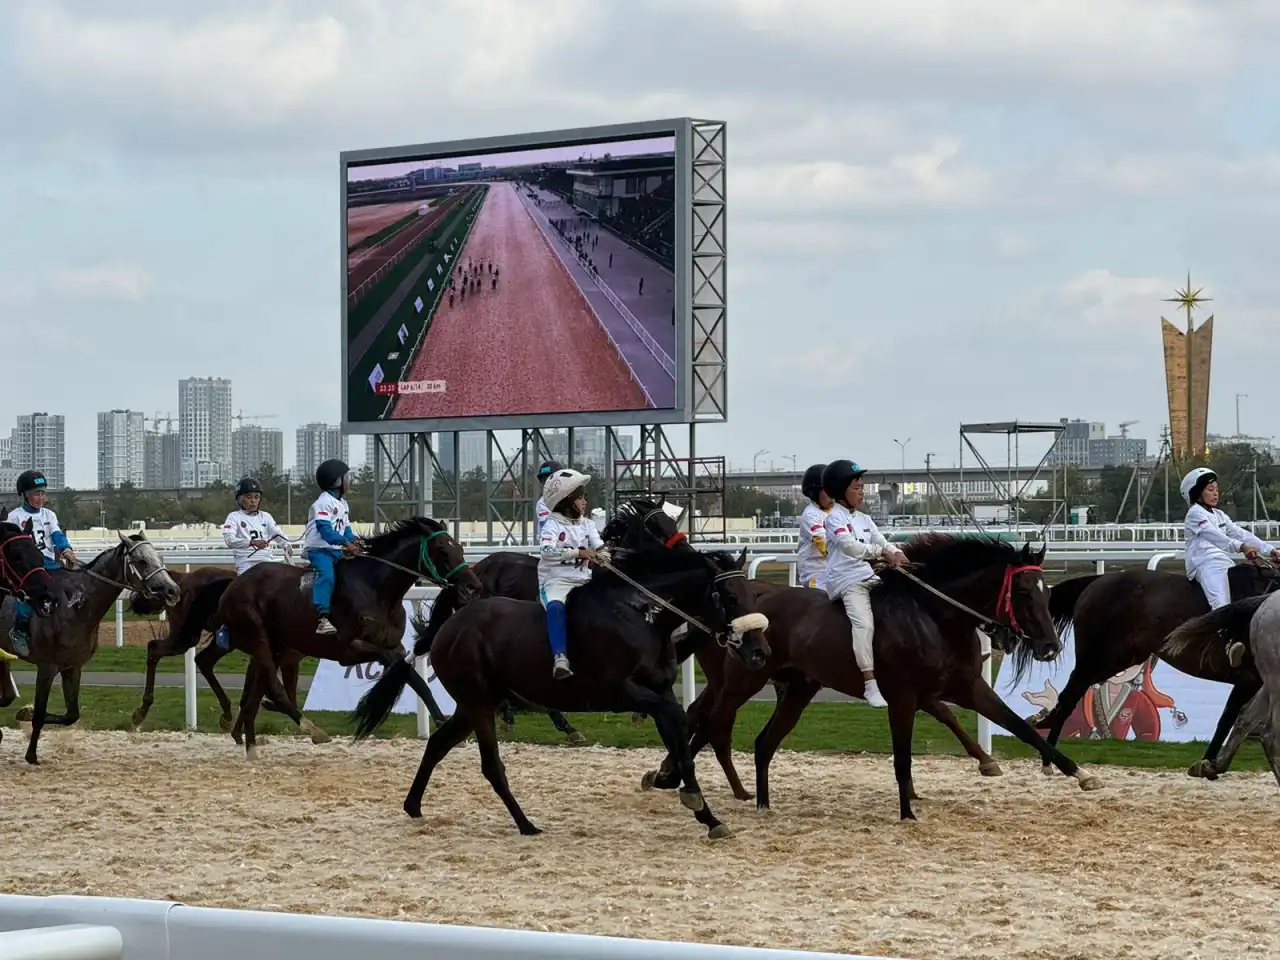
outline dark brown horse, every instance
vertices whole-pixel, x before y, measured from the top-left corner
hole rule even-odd
[[[21,658],[37,665],[34,706],[19,711],[18,718],[33,723],[26,756],[27,763],[38,764],[37,745],[44,724],[71,726],[79,720],[78,698],[82,668],[97,650],[100,623],[110,607],[123,590],[133,590],[163,599],[165,603],[177,603],[180,589],[165,569],[163,562],[143,532],[127,538],[120,533],[120,544],[74,570],[61,569],[52,572],[53,589],[66,601],[49,616],[32,619],[29,651]],[[61,675],[66,714],[48,714],[47,707],[53,681]],[[0,644],[7,643],[13,612],[8,604],[0,614]]]
[[[36,547],[32,533],[32,524],[29,520],[20,526],[6,521],[0,521],[0,620],[5,617],[5,607],[13,607],[20,600],[31,604],[33,616],[47,617],[53,613],[57,600],[52,588],[52,579],[44,564],[44,553]],[[19,658],[0,647],[0,708],[9,706],[17,696],[8,661]],[[9,612],[10,623],[13,614]]]
[[[1162,650],[1169,633],[1186,621],[1210,612],[1201,587],[1181,573],[1137,570],[1069,579],[1054,587],[1049,596],[1049,610],[1059,630],[1073,627],[1075,664],[1054,708],[1029,718],[1038,729],[1048,729],[1048,742],[1056,744],[1066,721],[1089,688],[1155,655],[1191,676],[1233,685],[1203,760],[1193,763],[1188,772],[1190,776],[1214,779],[1218,772],[1213,761],[1242,707],[1259,691],[1261,681],[1250,657],[1233,669],[1224,657],[1203,661],[1196,651],[1172,654]],[[1280,585],[1276,570],[1243,563],[1228,571],[1232,598],[1241,599],[1265,594]]]
[[[1041,568],[1044,551],[1019,550],[1000,540],[926,534],[902,544],[917,578],[968,610],[961,609],[890,568],[881,572],[883,582],[870,592],[876,628],[874,642],[877,680],[886,699],[902,819],[915,819],[910,804],[916,797],[911,774],[911,745],[915,712],[922,709],[947,724],[975,758],[990,760],[961,728],[946,703],[971,708],[1015,734],[1080,783],[1082,789],[1096,789],[1102,785],[1053,748],[1007,706],[981,676],[982,653],[976,627],[995,624],[996,641],[1017,662],[1053,659],[1061,648],[1050,619]],[[774,712],[755,740],[757,809],[770,808],[768,770],[773,755],[819,690],[826,685],[854,698],[863,696],[862,676],[853,657],[848,620],[841,606],[814,590],[785,587],[762,595],[758,606],[769,619],[770,663],[764,671],[749,674],[730,663],[705,725],[693,734],[692,750],[730,735],[735,714],[771,675],[785,679]],[[671,788],[671,780],[660,772],[645,779],[660,788]]]
[[[237,727],[243,726],[247,756],[254,757],[256,746],[254,718],[264,696],[268,695],[294,723],[317,739],[318,728],[304,719],[276,671],[304,656],[335,660],[344,667],[377,661],[387,665],[403,661],[404,595],[420,577],[442,586],[453,584],[465,602],[479,593],[480,585],[456,541],[438,521],[421,517],[395,523],[377,536],[362,539],[364,553],[336,563],[334,596],[329,618],[338,631],[332,635],[316,634],[318,618],[311,600],[311,577],[290,564],[261,563],[235,578],[221,596],[215,621],[228,626],[231,647],[247,654],[253,663],[242,696]],[[425,702],[431,698],[426,682],[416,672],[407,681]]]
[[[430,738],[403,807],[411,817],[421,817],[421,800],[435,765],[474,730],[481,754],[483,772],[524,835],[539,833],[512,796],[498,751],[494,711],[507,697],[546,708],[587,712],[640,711],[653,718],[664,743],[676,755],[682,783],[681,800],[716,839],[729,833],[705,804],[689,752],[685,715],[672,689],[678,664],[670,635],[679,619],[637,590],[606,567],[570,595],[567,605],[568,649],[575,662],[571,680],[553,680],[545,614],[539,603],[490,597],[468,604],[445,623],[430,645],[415,644],[415,656],[429,654],[437,677],[457,703],[455,713]],[[727,554],[703,554],[659,548],[621,553],[613,562],[625,576],[677,608],[704,620],[692,633],[713,632],[749,666],[761,666],[769,653],[760,631],[767,624],[758,612],[740,563]],[[400,665],[385,672],[356,708],[357,739],[370,735],[396,701],[413,667]]]

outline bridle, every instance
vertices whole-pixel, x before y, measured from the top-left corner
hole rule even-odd
[[[122,590],[137,591],[150,598],[158,597],[158,593],[148,586],[148,582],[154,577],[166,572],[162,563],[145,575],[140,571],[133,557],[134,550],[144,545],[142,540],[123,539],[120,546],[124,548],[125,574],[123,583],[107,577],[93,570],[86,564],[75,568],[73,572],[78,572]],[[136,584],[130,582],[130,575],[136,580]]]
[[[979,621],[999,648],[1007,652],[1014,645],[1014,641],[1028,639],[1017,620],[1013,602],[1013,592],[1014,578],[1022,573],[1031,572],[1044,573],[1041,564],[1015,563],[1006,567],[996,605],[995,620],[976,611],[904,569],[896,568],[899,573],[955,608]]]
[[[387,559],[367,554],[359,554],[363,558],[377,562],[409,574],[418,579],[426,579],[440,587],[451,586],[451,578],[470,567],[466,560],[442,574],[429,554],[430,541],[441,535],[447,535],[447,530],[442,529],[428,534],[421,534],[417,564],[417,570]]]
[[[26,587],[26,583],[29,578],[38,573],[51,580],[51,574],[42,566],[34,567],[20,576],[17,569],[8,558],[9,545],[21,540],[30,540],[34,547],[34,537],[28,533],[19,533],[0,541],[0,582],[9,588],[16,597],[26,600],[29,596]]]

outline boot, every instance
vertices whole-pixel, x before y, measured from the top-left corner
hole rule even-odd
[[[886,708],[888,705],[879,690],[877,682],[874,678],[865,681],[864,686],[864,699],[871,706],[882,709]]]
[[[332,635],[338,632],[327,616],[320,616],[318,622],[316,630],[316,634]]]
[[[30,652],[29,647],[29,636],[25,625],[21,626],[16,624],[10,630],[9,637],[12,643],[14,652],[17,656],[11,658],[14,659],[29,656]]]
[[[553,659],[553,678],[559,680],[567,679],[573,676],[570,666],[569,660],[565,654],[556,654]]]

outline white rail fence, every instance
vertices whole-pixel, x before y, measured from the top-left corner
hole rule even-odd
[[[0,957],[4,960],[224,960],[228,957],[270,957],[276,960],[403,960],[412,956],[437,960],[647,960],[660,955],[665,960],[893,960],[888,958],[475,927],[371,919],[193,907],[169,901],[71,896],[37,897],[0,894]]]

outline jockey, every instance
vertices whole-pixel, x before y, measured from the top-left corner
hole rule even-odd
[[[832,500],[822,488],[822,474],[826,464],[813,464],[803,474],[801,491],[811,502],[805,506],[800,516],[797,571],[799,585],[810,588],[825,589],[827,556],[827,543],[825,537],[825,521],[832,508]]]
[[[549,638],[553,656],[553,678],[566,679],[573,676],[567,655],[567,626],[565,602],[570,592],[590,579],[591,571],[582,563],[596,560],[603,543],[594,523],[587,516],[586,486],[591,477],[570,469],[558,469],[546,480],[542,498],[550,509],[539,538],[539,596],[546,613]]]
[[[832,600],[839,598],[842,602],[851,625],[852,646],[856,663],[863,675],[865,700],[874,707],[885,708],[887,704],[880,692],[874,674],[873,642],[874,623],[869,591],[878,580],[868,560],[882,560],[896,567],[905,562],[905,555],[895,546],[887,542],[872,519],[858,509],[863,501],[862,476],[867,472],[851,460],[837,460],[823,468],[822,489],[834,503],[824,522],[828,550],[826,568],[826,592]]]
[[[73,569],[78,565],[78,561],[65,534],[60,527],[56,514],[45,505],[47,484],[45,476],[40,471],[28,470],[19,475],[16,484],[16,491],[22,502],[8,514],[6,520],[20,526],[31,520],[33,541],[45,556],[44,566],[47,571],[60,570],[64,565]],[[29,628],[32,611],[28,602],[16,599],[14,623],[9,633],[16,653],[25,656],[29,654]]]
[[[1228,572],[1234,565],[1233,554],[1240,553],[1248,560],[1255,560],[1263,553],[1269,553],[1273,561],[1280,562],[1280,551],[1239,527],[1218,507],[1220,492],[1217,474],[1206,466],[1190,470],[1180,483],[1180,491],[1189,508],[1184,524],[1185,549],[1184,558],[1187,577],[1200,585],[1211,609],[1218,609],[1231,603]],[[1233,641],[1228,648],[1228,659],[1237,668],[1243,660],[1244,645]]]
[[[337,631],[328,618],[335,580],[334,563],[345,552],[353,556],[361,551],[360,543],[350,525],[348,505],[344,499],[349,487],[349,466],[339,459],[329,459],[320,464],[316,472],[316,482],[322,493],[310,508],[303,538],[303,553],[315,573],[312,592],[312,600],[319,618],[317,634],[333,634]]]
[[[550,512],[544,498],[540,497],[536,502],[535,511],[536,524],[535,531],[535,537],[540,536],[542,528]],[[550,460],[541,464],[537,472],[537,481],[541,486],[545,487],[546,482],[553,472],[563,469],[562,465],[556,461]]]
[[[277,538],[287,542],[288,539],[269,513],[260,509],[262,489],[258,481],[252,477],[245,477],[239,481],[235,491],[235,499],[239,508],[228,515],[222,528],[223,540],[232,551],[237,574],[241,574],[258,563],[273,561],[275,557],[273,543]]]

